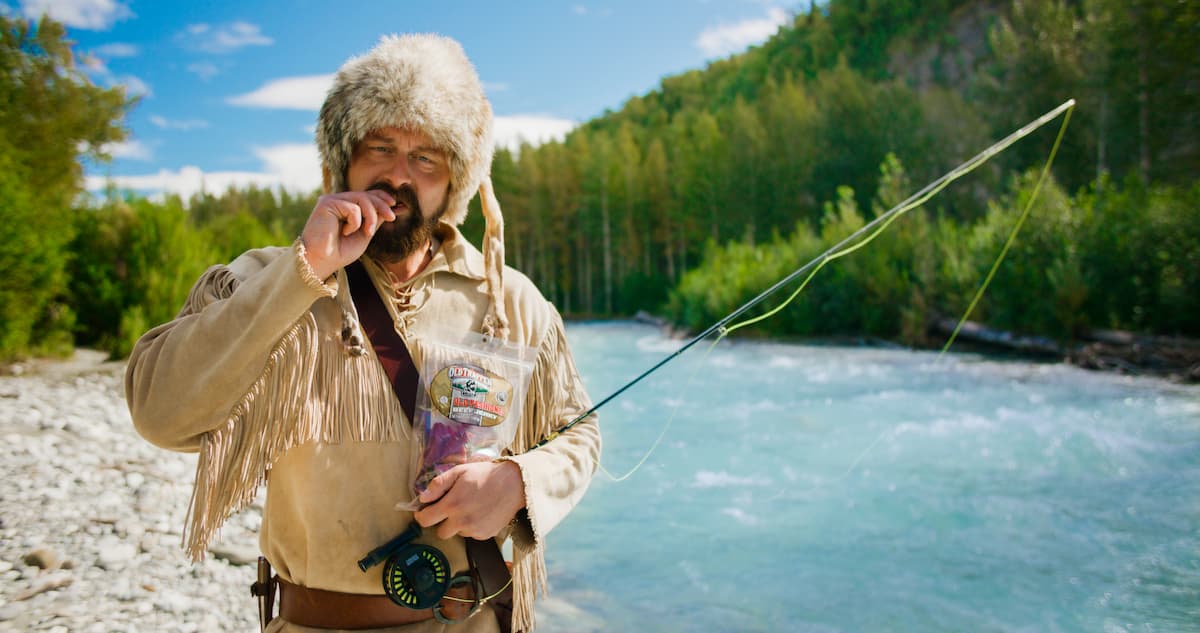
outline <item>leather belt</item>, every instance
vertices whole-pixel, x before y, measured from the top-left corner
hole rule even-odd
[[[279,590],[279,617],[290,623],[313,628],[356,630],[401,626],[434,618],[433,609],[415,610],[400,607],[383,594],[350,594],[312,588],[293,584],[277,578]],[[449,619],[460,619],[467,615],[476,597],[472,584],[452,586],[447,592],[447,596],[469,601],[465,602],[444,599],[440,604],[442,616]]]

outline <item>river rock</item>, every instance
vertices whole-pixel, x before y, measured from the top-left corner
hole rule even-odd
[[[259,554],[258,548],[254,547],[245,547],[229,544],[219,544],[211,548],[210,552],[216,560],[224,560],[233,565],[249,565],[256,564]]]
[[[56,630],[102,633],[148,631],[258,631],[256,607],[246,588],[254,581],[254,568],[229,562],[255,559],[261,505],[232,518],[221,531],[221,547],[228,551],[227,561],[213,556],[199,564],[190,563],[180,546],[196,465],[196,455],[164,451],[147,443],[134,432],[123,396],[123,364],[96,362],[56,368],[39,361],[21,376],[0,376],[0,476],[8,485],[0,496],[0,632],[45,633]]]
[[[25,564],[45,570],[53,570],[59,568],[61,564],[60,556],[53,550],[49,548],[39,547],[26,554],[22,559]]]
[[[97,565],[102,568],[108,570],[116,569],[124,566],[137,555],[137,547],[132,544],[124,542],[109,542],[101,545],[97,557]]]

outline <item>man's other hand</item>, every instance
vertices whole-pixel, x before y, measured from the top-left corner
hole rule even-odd
[[[371,239],[382,223],[394,221],[396,216],[391,208],[397,201],[387,193],[375,189],[363,192],[346,192],[324,195],[319,198],[303,230],[301,237],[305,247],[306,259],[319,279],[325,280],[340,268],[358,259],[364,252]]]
[[[415,520],[424,528],[437,525],[436,533],[439,538],[448,539],[456,535],[483,540],[496,536],[526,504],[523,479],[519,466],[511,461],[464,463],[434,478],[419,498],[420,502],[431,504],[414,513]]]

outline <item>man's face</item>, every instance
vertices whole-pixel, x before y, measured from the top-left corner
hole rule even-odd
[[[370,133],[355,146],[347,173],[347,183],[351,191],[381,190],[391,194],[397,202],[393,209],[397,216],[395,221],[383,223],[368,246],[366,254],[385,263],[397,261],[425,247],[438,221],[446,210],[450,177],[448,158],[441,150],[434,148],[427,136],[421,132],[396,128],[384,128]]]

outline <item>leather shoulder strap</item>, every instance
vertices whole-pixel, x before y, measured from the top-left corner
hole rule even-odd
[[[358,313],[359,321],[389,379],[405,413],[412,422],[414,414],[416,395],[419,382],[419,373],[403,339],[396,331],[394,322],[364,267],[360,262],[356,261],[346,267],[347,279],[350,286],[351,297]]]

